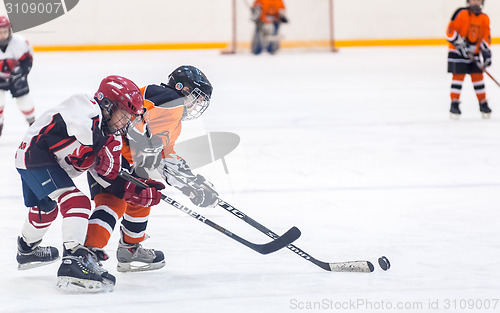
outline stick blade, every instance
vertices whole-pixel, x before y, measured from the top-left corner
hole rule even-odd
[[[301,236],[301,232],[298,228],[294,226],[281,236],[270,242],[266,244],[259,245],[256,251],[262,254],[268,254],[274,252],[283,248],[287,246],[293,242]]]
[[[349,261],[347,262],[329,263],[330,271],[335,272],[355,272],[370,273],[374,271],[374,267],[372,263],[369,261]]]

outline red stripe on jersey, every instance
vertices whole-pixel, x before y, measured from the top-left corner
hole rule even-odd
[[[49,146],[49,150],[52,150],[52,152],[56,152],[62,149],[63,149],[71,144],[77,140],[74,138],[67,138],[54,145],[50,147]]]

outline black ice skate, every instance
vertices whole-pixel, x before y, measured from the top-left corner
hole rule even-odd
[[[489,119],[492,111],[488,105],[487,101],[486,101],[479,103],[480,109],[481,114],[482,112],[482,118],[485,119]]]
[[[450,109],[450,118],[454,119],[458,119],[460,117],[461,113],[459,106],[460,102],[458,101],[452,101]]]
[[[18,249],[16,258],[18,263],[18,270],[24,270],[38,267],[52,263],[59,259],[59,253],[57,248],[49,246],[45,247],[39,247],[41,240],[32,244],[27,244],[22,237],[18,237],[17,244],[18,242]]]
[[[78,245],[71,249],[65,249],[64,252],[62,262],[57,274],[58,278],[57,288],[62,291],[67,292],[93,293],[113,290],[116,280],[114,276],[108,273],[97,260],[96,256],[89,250],[81,245]]]
[[[146,249],[142,247],[140,243],[130,244],[126,243],[121,239],[117,251],[117,260],[118,258],[117,269],[120,272],[127,272],[146,271],[159,269],[165,266],[165,261],[163,251],[156,251],[152,249]]]

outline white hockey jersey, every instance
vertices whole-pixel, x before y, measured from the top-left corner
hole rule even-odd
[[[29,61],[29,67],[31,67],[31,63],[33,52],[32,48],[28,41],[21,36],[14,33],[9,43],[4,51],[0,49],[0,60],[1,64],[0,71],[0,78],[7,79],[11,76],[10,75],[14,68],[20,66],[20,61],[25,60]]]
[[[16,167],[20,169],[29,169],[58,166],[64,169],[70,177],[75,177],[83,172],[78,170],[67,160],[68,156],[80,158],[82,163],[89,158],[93,159],[106,142],[107,138],[102,131],[102,114],[99,106],[93,98],[83,94],[79,94],[71,97],[64,101],[58,106],[42,114],[28,130],[16,153]]]

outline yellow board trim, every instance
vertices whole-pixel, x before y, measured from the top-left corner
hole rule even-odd
[[[97,45],[66,45],[44,46],[34,46],[34,51],[39,52],[68,51],[102,51],[125,50],[167,50],[190,49],[227,49],[229,45],[225,42],[199,42],[197,43],[159,43],[137,44],[119,44]],[[335,47],[339,48],[344,47],[362,47],[385,46],[423,46],[446,45],[447,41],[441,38],[435,39],[387,39],[335,40]],[[322,47],[330,47],[330,40],[318,40],[286,41],[286,40],[281,43],[282,48],[299,48]],[[238,48],[249,49],[251,43],[247,42],[238,42]],[[500,44],[500,38],[492,38],[492,44]]]

